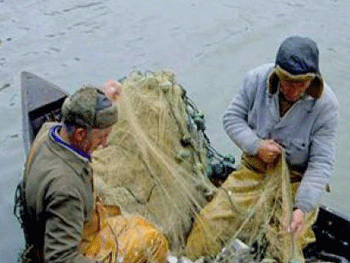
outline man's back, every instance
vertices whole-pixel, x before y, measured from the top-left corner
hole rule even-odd
[[[93,207],[93,197],[92,174],[89,162],[70,149],[59,143],[55,139],[52,135],[54,128],[59,128],[58,124],[45,124],[34,142],[28,158],[23,183],[25,195],[25,203],[28,215],[26,224],[27,238],[28,245],[34,245],[34,248],[43,253],[44,258],[50,262],[59,261],[64,261],[77,256],[78,252],[78,245],[80,241],[83,227],[83,222],[87,221],[91,215]]]

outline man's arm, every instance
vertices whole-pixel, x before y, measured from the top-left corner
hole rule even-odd
[[[257,89],[259,84],[259,79],[255,71],[250,71],[245,77],[243,81],[242,85],[236,98],[233,99],[226,110],[223,115],[223,126],[226,132],[234,143],[243,151],[250,155],[254,155],[258,153],[258,149],[260,141],[261,141],[256,134],[256,133],[248,124],[248,114],[249,110],[253,107],[254,101],[256,97]]]
[[[293,232],[299,237],[305,226],[305,221],[306,213],[311,211],[314,208],[324,192],[326,184],[329,183],[330,174],[331,174],[335,157],[335,136],[338,117],[338,107],[336,103],[335,107],[330,107],[330,105],[324,109],[324,114],[320,114],[319,122],[323,122],[312,136],[311,143],[310,159],[308,163],[308,167],[304,175],[300,186],[298,189],[295,207],[292,217],[292,220],[289,231]]]
[[[317,129],[313,131],[311,137],[310,154],[306,172],[303,176],[300,187],[298,189],[296,202],[295,206],[301,209],[305,212],[309,212],[314,208],[324,192],[326,186],[329,182],[335,159],[335,144],[336,128],[339,114],[337,101],[335,100],[327,103],[323,108],[316,122]]]
[[[82,238],[84,219],[84,203],[78,191],[67,182],[56,182],[55,185],[51,185],[51,186],[46,199],[47,204],[46,207],[46,225],[44,241],[44,256],[45,262],[68,262],[87,263],[96,262],[94,260],[84,257],[79,250],[79,244]]]

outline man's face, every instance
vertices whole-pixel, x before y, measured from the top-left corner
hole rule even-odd
[[[306,89],[310,86],[311,80],[306,80],[300,81],[280,79],[280,91],[288,101],[290,101],[294,102],[298,100],[304,96]]]
[[[92,129],[91,135],[86,133],[86,136],[83,141],[80,148],[86,152],[91,152],[99,148],[103,148],[107,145],[108,137],[112,130],[112,126],[107,128],[101,129]]]

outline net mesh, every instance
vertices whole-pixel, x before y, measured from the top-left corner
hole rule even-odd
[[[96,192],[101,196],[106,204],[115,204],[120,206],[123,213],[141,215],[153,223],[162,231],[169,241],[171,253],[175,255],[182,253],[195,219],[200,220],[200,212],[217,189],[208,179],[208,168],[213,168],[209,141],[203,132],[204,128],[203,116],[196,108],[186,95],[186,92],[177,81],[174,72],[167,70],[157,72],[133,72],[126,78],[121,81],[122,93],[118,103],[120,118],[110,137],[109,146],[94,153],[93,161]],[[240,193],[232,199],[231,208],[240,214],[235,220],[235,233],[226,232],[225,240],[219,238],[215,239],[220,249],[226,245],[226,249],[217,256],[206,258],[207,262],[244,262],[243,258],[252,263],[252,253],[230,252],[230,245],[237,237],[242,238],[251,246],[257,245],[253,260],[258,261],[270,257],[282,262],[287,262],[298,257],[294,248],[294,240],[282,227],[291,215],[291,198],[289,181],[285,163],[281,162],[279,168],[270,172],[275,174],[254,192]],[[254,205],[247,209],[242,210],[239,204],[249,199],[254,201]],[[209,242],[213,247],[217,245]],[[235,204],[236,199],[241,199]],[[199,239],[207,237],[199,236]]]
[[[93,164],[96,190],[106,203],[119,205],[124,213],[137,213],[143,216],[158,226],[170,241],[172,251],[177,251],[184,246],[186,236],[191,228],[194,216],[206,203],[206,195],[213,191],[213,187],[205,173],[208,160],[208,142],[191,117],[199,113],[190,104],[185,91],[177,82],[174,73],[168,70],[155,73],[146,73],[134,72],[122,81],[123,90],[118,105],[120,113],[120,119],[114,127],[109,140],[109,146],[94,153]]]
[[[257,261],[267,260],[279,262],[290,262],[293,260],[300,262],[304,261],[301,248],[297,243],[296,239],[293,234],[287,231],[287,225],[291,223],[293,198],[289,172],[284,156],[281,156],[276,165],[272,168],[267,170],[264,180],[261,181],[261,186],[255,191],[243,193],[239,198],[251,198],[255,200],[250,202],[249,208],[244,210],[243,215],[245,215],[243,220],[238,220],[240,224],[234,235],[232,235],[231,240],[239,237],[244,240],[246,244],[255,249],[254,256]],[[242,200],[237,200],[237,203],[242,203]]]
[[[239,261],[260,262],[267,259],[279,262],[289,262],[293,260],[303,262],[302,247],[311,241],[305,239],[303,243],[291,233],[287,231],[287,227],[290,223],[292,214],[293,194],[297,188],[295,184],[291,185],[289,172],[284,158],[280,158],[275,166],[264,173],[257,173],[243,166],[233,173],[221,187],[212,201],[200,211],[187,242],[185,255],[193,261],[203,256],[216,260],[208,262],[232,262]],[[250,248],[239,252],[235,246],[230,245],[236,243],[237,239],[243,241]],[[306,220],[309,226],[314,219]],[[303,237],[307,238],[310,233],[306,232]]]

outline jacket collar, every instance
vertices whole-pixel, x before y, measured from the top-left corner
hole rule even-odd
[[[90,159],[86,157],[71,149],[65,145],[55,140],[51,133],[53,131],[55,131],[55,129],[59,129],[60,126],[61,128],[61,124],[56,123],[52,124],[51,122],[47,136],[48,136],[49,140],[46,142],[50,144],[49,149],[55,154],[66,164],[72,168],[75,172],[79,174],[88,175],[91,173],[92,169],[90,163]]]
[[[82,158],[86,161],[91,161],[91,157],[88,153],[83,151],[78,148],[71,145],[64,141],[63,140],[60,136],[58,132],[62,126],[60,125],[56,125],[52,127],[51,126],[49,133],[50,138],[63,147],[71,151],[76,154],[81,158]]]

